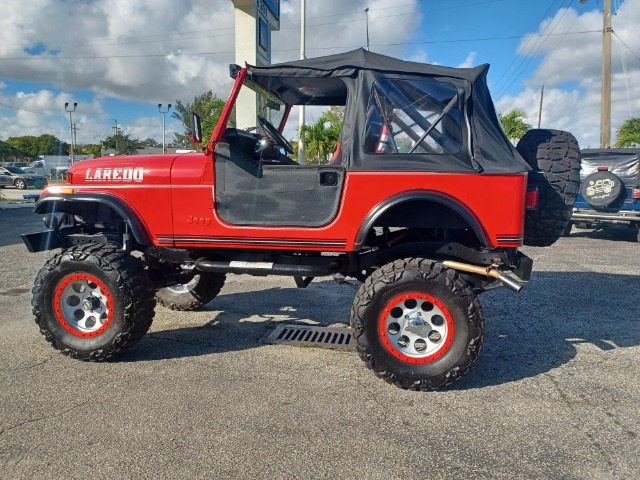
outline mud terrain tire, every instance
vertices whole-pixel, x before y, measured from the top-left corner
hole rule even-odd
[[[85,244],[64,250],[47,261],[36,277],[33,289],[32,307],[35,320],[46,340],[65,354],[78,359],[96,361],[105,360],[137,343],[147,332],[153,321],[155,302],[152,286],[140,260],[112,245]]]
[[[188,283],[160,289],[156,293],[156,298],[158,303],[169,309],[181,311],[188,311],[195,310],[208,303],[216,297],[220,292],[225,282],[226,278],[226,274],[201,272],[197,275]]]
[[[555,130],[534,129],[528,131],[518,143],[517,150],[533,169],[529,174],[528,185],[538,187],[538,210],[527,211],[525,221],[524,244],[531,246],[549,246],[556,242],[561,236],[571,218],[572,210],[579,189],[580,153],[578,144],[574,136],[567,132]]]
[[[402,389],[430,391],[444,387],[465,374],[476,360],[484,339],[484,320],[482,308],[471,286],[454,271],[434,262],[425,259],[412,258],[394,261],[376,270],[361,286],[354,301],[351,314],[351,326],[359,356],[377,376]]]

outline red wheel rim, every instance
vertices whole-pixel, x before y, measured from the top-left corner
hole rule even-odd
[[[83,338],[89,338],[99,336],[109,327],[113,318],[114,306],[112,296],[109,290],[103,282],[94,276],[86,273],[68,275],[57,286],[54,295],[54,311],[57,319],[64,329],[75,336]]]
[[[408,292],[395,297],[388,302],[379,317],[378,328],[380,339],[389,353],[401,361],[413,364],[422,364],[431,362],[440,358],[450,349],[454,336],[454,325],[452,316],[447,307],[434,296],[420,292]]]

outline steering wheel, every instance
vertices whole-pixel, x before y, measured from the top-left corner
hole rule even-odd
[[[290,155],[295,153],[293,148],[291,145],[277,129],[262,116],[258,115],[258,121],[260,125],[264,131],[267,137],[271,140],[277,145],[283,147]]]

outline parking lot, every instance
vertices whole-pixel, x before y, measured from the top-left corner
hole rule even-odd
[[[152,330],[137,346],[112,362],[87,364],[58,354],[44,341],[32,319],[29,296],[34,277],[50,253],[28,254],[18,234],[42,228],[39,218],[24,208],[0,209],[0,477],[7,478],[364,478],[637,478],[640,474],[640,306],[640,245],[635,242],[635,233],[622,227],[600,232],[577,230],[548,249],[526,248],[525,252],[534,259],[534,277],[519,296],[503,288],[481,295],[487,323],[486,346],[469,374],[447,391],[428,393],[404,392],[377,379],[352,351],[267,345],[261,341],[279,322],[347,325],[355,290],[328,280],[313,282],[306,290],[296,289],[292,278],[229,276],[221,295],[199,312],[178,313],[158,307]]]

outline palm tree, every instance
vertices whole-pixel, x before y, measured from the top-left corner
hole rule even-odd
[[[308,164],[326,164],[330,156],[336,149],[340,134],[342,125],[337,123],[331,123],[324,115],[312,124],[303,126],[300,133],[303,136],[305,145],[305,152]]]
[[[627,148],[640,146],[640,118],[629,118],[622,124],[617,133],[617,138],[615,146],[618,148]]]
[[[514,143],[516,143],[526,132],[532,128],[531,125],[525,122],[526,114],[522,109],[516,108],[505,114],[499,114],[498,116],[504,131],[508,139]]]

